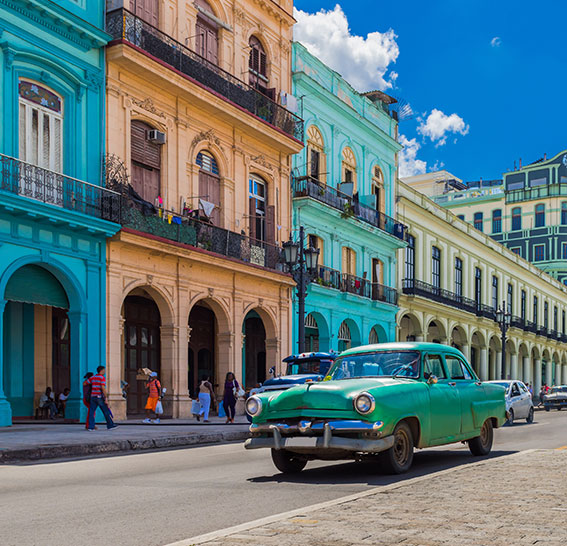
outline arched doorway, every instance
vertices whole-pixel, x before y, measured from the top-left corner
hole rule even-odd
[[[447,339],[446,332],[443,324],[439,321],[434,320],[430,322],[427,331],[427,341],[435,343],[445,343]]]
[[[78,380],[79,373],[71,374],[71,330],[68,315],[69,299],[65,289],[55,274],[40,265],[28,264],[17,269],[8,280],[4,293],[4,298],[7,302],[3,318],[3,377],[4,393],[10,404],[13,417],[32,417],[38,404],[39,397],[44,393],[47,387],[51,387],[55,400],[65,388],[79,390]],[[79,368],[79,362],[74,362],[75,370]]]
[[[160,336],[161,318],[159,308],[153,299],[142,290],[136,290],[126,297],[123,305],[125,352],[125,364],[124,379],[128,384],[127,415],[138,415],[143,413],[147,396],[144,380],[138,380],[138,369],[147,368],[160,374],[161,370],[161,349]]]
[[[422,340],[422,329],[419,321],[417,317],[410,313],[409,313],[400,318],[399,329],[399,341],[406,341],[410,342]]]
[[[317,352],[320,350],[319,337],[319,330],[317,320],[313,314],[307,314],[305,321],[305,352]]]
[[[346,319],[340,324],[338,335],[338,348],[339,352],[346,350],[350,348],[360,346],[361,344],[361,339],[360,332],[355,322],[350,319]]]
[[[263,321],[256,311],[250,311],[246,316],[243,324],[244,344],[243,350],[244,370],[244,385],[248,387],[253,387],[257,384],[262,383],[266,380],[266,332]]]
[[[200,380],[204,375],[210,376],[212,384],[218,383],[215,371],[215,360],[216,356],[215,345],[215,340],[218,329],[214,311],[204,302],[200,302],[192,307],[189,317],[190,336],[189,347],[188,385],[190,394],[194,396]]]
[[[384,343],[388,341],[386,333],[383,328],[379,325],[374,325],[370,331],[369,338],[369,344],[373,344]]]

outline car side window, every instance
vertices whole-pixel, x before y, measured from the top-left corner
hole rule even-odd
[[[436,355],[426,355],[424,362],[424,377],[427,379],[432,375],[436,376],[439,379],[446,379],[446,375],[443,366],[442,361],[440,356]]]
[[[513,383],[511,391],[511,396],[519,396],[520,394],[520,390],[517,383]]]
[[[523,391],[525,393],[529,392],[528,391],[526,386],[522,383],[518,384],[520,385],[521,391]]]
[[[473,378],[471,374],[468,369],[460,359],[454,356],[446,355],[445,359],[449,373],[451,378],[455,380],[472,380]]]

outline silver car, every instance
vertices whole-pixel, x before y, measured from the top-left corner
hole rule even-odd
[[[534,409],[532,397],[524,383],[517,380],[495,380],[486,382],[503,386],[506,390],[506,409],[508,416],[508,424],[512,425],[515,419],[526,419],[526,423],[532,423],[534,416]]]

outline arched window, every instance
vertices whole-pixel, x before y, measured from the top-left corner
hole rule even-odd
[[[19,84],[19,156],[21,160],[49,170],[61,173],[63,169],[63,100],[52,91],[33,82],[21,80]]]
[[[495,209],[492,213],[492,233],[494,234],[501,233],[502,231],[502,210],[500,209]]]
[[[249,215],[250,237],[259,241],[263,241],[271,244],[275,244],[275,205],[268,205],[268,187],[265,181],[259,176],[252,174],[249,180]]]
[[[535,208],[535,227],[544,227],[545,225],[545,205],[543,204],[538,204]]]
[[[379,342],[379,337],[375,327],[373,327],[370,332],[369,337],[369,344],[373,345],[374,344],[378,344]]]
[[[197,53],[210,62],[216,65],[218,64],[218,23],[210,15],[214,16],[214,12],[209,3],[205,0],[195,0],[195,5],[198,11],[196,22],[196,47]]]
[[[199,208],[200,214],[215,225],[220,225],[220,208],[221,204],[220,195],[220,181],[218,164],[214,156],[209,151],[202,151],[197,154],[196,163],[200,168],[199,173]]]
[[[522,228],[522,216],[521,207],[516,207],[512,209],[512,221],[511,230],[514,231],[521,230]]]
[[[307,129],[307,156],[308,174],[311,178],[322,182],[326,182],[326,156],[324,150],[324,141],[320,132],[316,126],[312,125]]]
[[[356,274],[356,252],[352,248],[346,247],[342,247],[342,273],[355,276]]]
[[[350,195],[356,192],[356,160],[353,152],[351,148],[345,147],[342,152],[342,180],[341,191]]]
[[[379,166],[375,166],[372,173],[372,193],[375,197],[375,207],[378,212],[385,214],[385,204],[384,179],[382,171]]]
[[[269,81],[267,73],[267,55],[263,46],[259,39],[255,36],[251,36],[249,42],[250,53],[249,54],[249,84],[254,87],[266,95],[273,100],[275,100],[275,89],[269,89],[268,86]]]
[[[340,326],[338,335],[339,351],[343,351],[351,348],[352,343],[352,339],[350,329],[346,321],[343,321]]]
[[[131,121],[131,150],[132,172],[132,186],[142,199],[153,204],[156,200],[160,193],[161,148],[160,144],[149,140],[149,132],[153,128],[147,124],[138,120]]]
[[[308,236],[308,245],[310,248],[319,249],[319,256],[318,265],[324,265],[324,243],[322,239],[316,235],[310,234]]]

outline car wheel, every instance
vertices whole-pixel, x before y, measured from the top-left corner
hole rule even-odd
[[[388,474],[401,474],[407,472],[412,465],[414,452],[414,442],[410,427],[407,423],[402,421],[396,427],[393,434],[394,440],[394,445],[389,449],[380,454],[380,462]]]
[[[280,450],[272,449],[271,454],[273,462],[277,469],[284,474],[292,474],[301,472],[305,467],[307,463],[307,460],[298,455],[289,452],[285,450]]]
[[[526,419],[526,422],[530,424],[533,423],[534,417],[534,410],[532,406],[529,411],[529,413]]]
[[[550,408],[549,407],[545,407],[545,411],[548,412],[550,411]]]
[[[510,409],[508,413],[508,417],[507,422],[508,425],[513,425],[514,419],[514,413],[513,409]]]
[[[484,423],[481,429],[480,436],[471,439],[468,442],[471,453],[476,456],[484,456],[489,454],[491,450],[493,442],[493,428],[491,419],[487,419]]]

